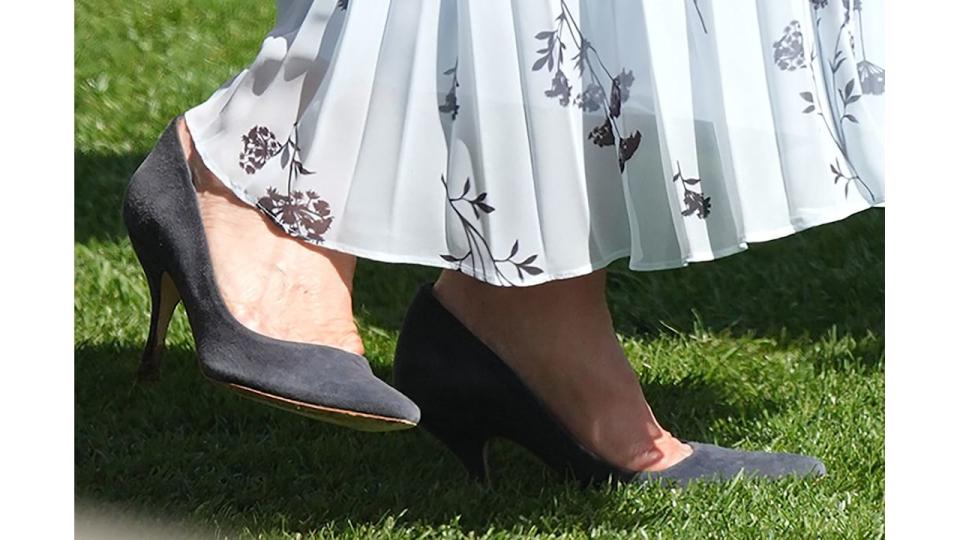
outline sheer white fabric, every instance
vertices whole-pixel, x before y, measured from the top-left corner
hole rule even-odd
[[[253,63],[185,116],[204,163],[243,200],[262,209],[289,233],[311,243],[373,259],[454,268],[496,285],[527,285],[584,274],[625,256],[633,270],[663,269],[716,258],[746,249],[748,242],[765,241],[846,216],[884,202],[883,151],[884,95],[883,0],[344,0],[278,2],[277,21]]]

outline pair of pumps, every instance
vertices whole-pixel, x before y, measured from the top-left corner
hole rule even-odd
[[[408,310],[398,342],[394,366],[396,390],[375,376],[365,358],[335,348],[277,340],[250,331],[230,314],[217,288],[191,175],[182,151],[174,119],[130,181],[124,201],[123,216],[133,246],[148,280],[152,301],[150,329],[141,365],[141,376],[156,375],[167,326],[178,302],[184,302],[204,376],[246,396],[326,421],[363,430],[387,431],[420,425],[451,449],[474,477],[488,478],[484,449],[492,437],[504,437],[525,446],[553,468],[572,475],[583,484],[612,480],[627,482],[667,481],[682,484],[698,479],[726,480],[741,473],[770,478],[825,475],[825,466],[815,458],[791,454],[741,451],[689,441],[694,453],[666,470],[650,473],[625,470],[610,464],[582,446],[508,367],[434,298],[430,284],[421,288]]]

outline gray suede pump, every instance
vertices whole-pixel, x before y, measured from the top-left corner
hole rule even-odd
[[[232,316],[222,298],[215,280],[191,174],[183,153],[175,119],[169,125],[154,148],[132,177],[124,199],[123,216],[133,247],[146,275],[152,301],[151,323],[139,373],[142,378],[154,378],[158,371],[167,327],[177,304],[183,301],[195,341],[201,373],[209,379],[243,395],[265,403],[328,422],[366,431],[387,431],[414,427],[419,420],[419,410],[413,402],[374,375],[366,359],[361,356],[331,347],[278,340],[250,331]]]
[[[394,365],[396,386],[418,404],[422,412],[421,426],[447,446],[458,458],[473,477],[482,480],[489,478],[485,452],[488,441],[494,437],[503,437],[524,446],[561,474],[570,474],[584,485],[611,480],[616,482],[663,483],[683,485],[695,480],[728,480],[740,474],[771,479],[793,476],[820,476],[826,473],[823,463],[815,458],[794,454],[742,451],[689,441],[694,453],[669,468],[653,473],[625,470],[607,462],[579,443],[504,362],[437,301],[429,284],[420,289],[410,306],[399,337]]]

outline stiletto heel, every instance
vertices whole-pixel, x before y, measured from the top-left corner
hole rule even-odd
[[[419,419],[419,410],[413,402],[375,376],[365,358],[336,348],[274,339],[254,332],[244,326],[231,315],[219,292],[208,250],[194,184],[177,132],[178,117],[171,122],[151,152],[132,177],[124,198],[123,217],[131,242],[145,273],[151,293],[151,321],[139,372],[142,379],[156,378],[160,364],[167,328],[176,305],[183,302],[194,337],[201,373],[209,379],[247,397],[318,419],[363,430],[384,431],[414,427]]]
[[[741,451],[695,442],[687,442],[693,450],[692,454],[673,466],[658,472],[629,471],[607,462],[582,445],[503,361],[436,300],[430,284],[422,287],[409,307],[398,341],[394,365],[395,385],[420,406],[423,427],[453,451],[474,477],[486,478],[488,472],[484,452],[488,440],[495,436],[509,439],[525,447],[562,475],[571,475],[583,485],[612,480],[616,482],[671,482],[683,485],[692,480],[726,480],[741,473],[768,478],[791,476],[819,476],[826,473],[823,463],[812,457],[791,454]]]
[[[145,382],[158,380],[165,346],[165,337],[174,311],[180,300],[179,294],[170,276],[164,272],[159,276],[146,275],[151,295],[151,317],[148,335],[137,374],[138,381]]]
[[[421,422],[422,427],[451,450],[474,480],[487,484],[490,480],[486,452],[488,439],[472,431],[469,419],[459,419],[460,428],[451,423]]]

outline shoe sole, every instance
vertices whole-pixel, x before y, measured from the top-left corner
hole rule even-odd
[[[200,373],[209,381],[255,401],[286,411],[295,413],[316,420],[361,431],[376,432],[385,432],[402,430],[416,427],[416,423],[402,419],[313,404],[279,396],[244,386],[215,380],[205,375],[198,357],[197,362]],[[161,276],[161,286],[159,318],[157,322],[160,328],[159,341],[162,345],[165,339],[166,331],[180,298],[179,292],[168,273],[164,272]],[[159,350],[150,355],[146,354],[136,377],[142,382],[156,381],[159,377],[160,365]]]
[[[388,432],[414,428],[417,424],[407,420],[343,409],[328,407],[302,402],[231,383],[217,383],[242,396],[266,405],[328,423],[361,431],[374,432]]]

